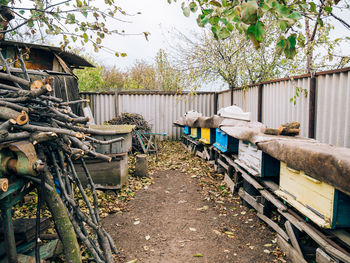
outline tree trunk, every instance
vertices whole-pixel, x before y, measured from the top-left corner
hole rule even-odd
[[[307,62],[306,67],[307,73],[311,73],[312,69],[313,50],[312,43],[312,42],[310,30],[309,18],[305,17],[305,29],[306,31],[307,47],[306,53],[307,57]]]
[[[82,262],[80,249],[75,233],[73,226],[69,218],[66,208],[58,194],[55,190],[50,191],[44,188],[44,197],[47,204],[52,214],[57,232],[63,245],[64,252],[65,258],[65,262],[72,263],[80,263]],[[44,173],[45,181],[55,189],[54,183],[48,170],[46,167]]]

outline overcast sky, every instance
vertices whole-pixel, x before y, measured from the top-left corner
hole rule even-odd
[[[170,31],[176,29],[184,33],[201,30],[196,23],[196,16],[192,14],[188,19],[183,15],[180,3],[168,4],[167,0],[120,0],[116,2],[129,14],[135,14],[140,11],[141,15],[119,17],[122,19],[130,21],[130,23],[117,22],[113,25],[110,25],[111,29],[124,29],[126,33],[135,34],[145,32],[150,33],[148,42],[143,35],[121,36],[114,35],[107,38],[103,43],[107,47],[114,50],[127,53],[127,57],[123,58],[118,58],[106,51],[101,51],[96,55],[91,49],[87,49],[96,60],[103,65],[113,66],[114,65],[122,69],[132,65],[136,59],[144,59],[152,62],[155,55],[160,48],[165,48],[168,46],[167,41],[171,41]]]

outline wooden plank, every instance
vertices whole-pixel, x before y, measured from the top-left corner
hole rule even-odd
[[[281,228],[280,229],[279,225],[266,216],[260,213],[257,213],[257,216],[266,223],[273,229],[282,237],[285,239],[283,240],[289,241],[289,238],[285,231]]]
[[[286,211],[287,209],[287,207],[272,194],[269,191],[265,190],[260,190],[261,195],[264,197],[274,205],[278,208],[277,209],[281,210],[282,211]]]
[[[232,194],[235,190],[235,184],[230,177],[226,174],[225,173],[224,181],[230,189],[230,190]]]
[[[279,189],[279,185],[274,182],[273,181],[268,179],[265,179],[261,182],[265,185],[272,191],[274,192],[275,191]]]
[[[319,263],[338,263],[339,261],[332,258],[325,252],[322,249],[318,248],[317,247],[316,254],[316,262]]]
[[[290,260],[294,263],[307,263],[307,262],[304,258],[300,257],[300,254],[284,239],[279,234],[277,237],[277,243],[280,248],[284,251]]]
[[[278,209],[278,212],[283,216],[289,221],[291,222],[293,226],[297,228],[299,231],[303,232],[303,229],[300,227],[299,223],[300,221],[292,215],[290,213],[282,211],[283,210]]]
[[[207,150],[207,147],[204,147],[204,153],[206,157],[207,160],[210,160],[211,159],[209,154]]]
[[[262,214],[264,213],[264,206],[256,201],[257,200],[242,189],[239,189],[239,196],[243,199],[249,204],[257,211]]]
[[[336,230],[331,230],[327,231],[328,233],[333,235],[335,236],[347,245],[350,246],[350,233],[342,229],[334,229]]]
[[[303,257],[303,254],[301,249],[299,243],[295,234],[295,230],[294,230],[292,225],[289,220],[285,222],[285,227],[288,235],[290,239],[293,246],[299,254]]]
[[[217,161],[219,165],[223,167],[226,171],[228,171],[229,167],[227,164],[222,161],[223,160],[218,159]]]
[[[243,163],[236,159],[235,162],[236,163],[250,174],[254,176],[259,176],[260,174]]]
[[[331,245],[323,238],[308,224],[304,222],[300,222],[300,225],[305,232],[329,254],[335,258],[345,262],[350,262],[350,255],[339,250]]]
[[[242,176],[246,181],[252,185],[258,190],[264,189],[264,187],[262,186],[255,180],[249,175],[248,174],[246,171],[241,168],[235,163],[234,165],[235,169],[239,171],[240,173],[241,171]]]
[[[235,164],[234,160],[233,160],[228,156],[224,154],[221,155],[221,156],[226,159],[227,162],[232,166],[236,165]]]

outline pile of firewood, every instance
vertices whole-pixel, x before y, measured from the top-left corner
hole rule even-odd
[[[300,123],[298,122],[290,122],[292,123],[288,123],[280,125],[278,129],[268,128],[266,128],[264,132],[265,134],[274,135],[279,135],[292,136],[296,136],[300,134]]]
[[[106,124],[115,125],[135,125],[135,130],[142,132],[147,134],[142,134],[142,135],[147,141],[151,138],[150,137],[147,133],[151,132],[151,126],[148,121],[147,122],[141,114],[133,113],[122,113],[122,114],[114,118],[106,123]],[[132,134],[132,146],[133,152],[143,152],[143,149],[137,134],[134,131]]]
[[[60,99],[52,96],[51,77],[40,80],[31,81],[20,57],[24,78],[13,75],[5,59],[0,55],[2,66],[7,72],[0,72],[0,149],[11,142],[22,141],[28,141],[34,146],[37,157],[40,162],[36,161],[35,176],[25,176],[31,184],[35,184],[38,190],[38,205],[37,222],[40,222],[40,210],[42,201],[46,202],[52,214],[57,232],[63,244],[66,262],[81,262],[81,253],[77,240],[83,243],[90,252],[96,262],[115,262],[113,255],[117,253],[113,240],[101,225],[98,208],[98,202],[93,181],[83,159],[87,156],[101,159],[110,162],[112,158],[95,151],[92,143],[108,144],[121,139],[112,140],[107,142],[97,140],[91,136],[96,135],[114,135],[114,132],[90,129],[87,125],[88,118],[75,115],[70,108],[72,104],[85,102],[87,100],[64,102]],[[93,202],[90,201],[77,175],[72,160],[80,160],[86,174],[93,197]],[[83,201],[88,209],[88,213],[83,212],[78,206]],[[77,203],[77,192],[81,200]],[[59,182],[58,186],[54,185],[54,180]],[[55,191],[55,187],[59,189],[60,195]],[[14,173],[8,173],[9,178]],[[37,242],[41,242],[38,237]]]

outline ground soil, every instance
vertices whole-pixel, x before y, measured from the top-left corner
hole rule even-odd
[[[176,169],[159,171],[152,174],[156,183],[137,192],[132,200],[128,203],[127,210],[107,216],[103,222],[105,227],[115,240],[120,253],[119,258],[121,262],[127,262],[137,259],[137,262],[162,262],[166,263],[179,262],[282,262],[288,261],[279,250],[275,243],[276,235],[263,223],[257,217],[255,212],[241,205],[239,197],[233,196],[230,202],[220,202],[207,198],[201,183],[201,179]]]

